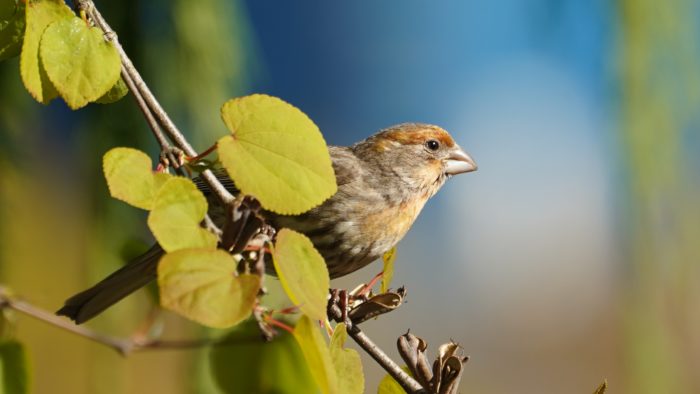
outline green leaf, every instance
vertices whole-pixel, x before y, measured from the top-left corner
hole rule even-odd
[[[22,45],[25,28],[25,5],[24,1],[18,0],[0,0],[0,61],[11,58],[19,54]]]
[[[317,323],[304,314],[298,321],[293,333],[304,355],[304,357],[313,377],[323,393],[338,393],[338,383],[334,367],[331,358],[330,352],[319,328]]]
[[[282,214],[300,214],[320,204],[334,194],[337,189],[335,178],[328,149],[318,128],[303,112],[291,105],[277,98],[265,95],[257,94],[227,101],[221,108],[221,117],[233,135],[221,138],[218,142],[218,150],[220,159],[230,176],[243,193],[257,198],[264,208]]]
[[[236,264],[232,256],[222,250],[200,249],[183,249],[165,255],[158,264],[158,282],[161,298],[161,305],[199,323],[216,328],[227,328],[239,323],[250,315],[260,288],[260,276],[246,274],[236,276]]]
[[[58,96],[58,92],[50,81],[43,66],[39,60],[39,48],[42,35],[49,24],[55,21],[71,19],[76,16],[63,0],[46,0],[42,1],[28,1],[26,5],[26,26],[20,58],[20,73],[25,87],[36,100],[47,105],[52,99]]]
[[[396,258],[396,245],[388,251],[383,255],[383,271],[381,283],[381,293],[384,293],[388,291],[391,282],[393,278],[394,272],[394,262]]]
[[[158,242],[165,251],[170,252],[180,249],[193,248],[215,248],[217,243],[217,237],[200,226],[200,222],[204,219],[208,207],[206,199],[190,179],[179,177],[172,177],[163,184],[156,194],[151,211],[148,218],[148,225]]]
[[[41,39],[40,52],[42,63],[50,80],[71,109],[78,109],[98,99],[109,91],[118,81],[121,68],[121,62],[117,50],[112,43],[108,42],[104,39],[104,34],[98,27],[89,27],[82,19],[76,17],[53,22],[47,27]]]
[[[256,322],[251,319],[236,327],[234,331],[222,338],[219,344],[211,349],[210,358],[212,373],[217,384],[222,391],[228,393],[292,394],[301,393],[317,393],[319,390],[310,372],[300,348],[292,335],[283,331],[271,341],[266,342],[261,339],[260,332]]]
[[[109,104],[117,101],[124,97],[129,91],[128,87],[122,78],[119,78],[116,84],[108,91],[102,96],[94,102],[101,104]]]
[[[29,392],[28,368],[26,355],[24,348],[19,342],[13,341],[0,342],[0,393],[24,394]]]
[[[387,374],[380,382],[377,392],[379,394],[405,394],[406,392],[400,385],[391,375]],[[412,375],[408,367],[404,365],[402,368],[407,374]]]
[[[147,210],[152,208],[157,193],[163,183],[173,177],[165,173],[154,173],[152,169],[152,160],[142,151],[130,148],[118,147],[110,150],[103,156],[103,171],[112,197],[123,201],[133,206]]]
[[[345,324],[341,323],[335,327],[330,343],[330,354],[336,373],[339,392],[346,394],[360,394],[364,392],[364,378],[361,359],[357,351],[353,349],[345,349],[343,348],[348,336]]]
[[[322,257],[307,237],[292,230],[283,229],[277,235],[276,242],[272,255],[275,269],[285,291],[293,303],[299,306],[302,312],[316,320],[326,320],[327,299],[330,282],[328,270]]]

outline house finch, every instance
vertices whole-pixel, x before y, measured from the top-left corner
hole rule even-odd
[[[336,278],[353,272],[376,260],[398,243],[410,228],[428,199],[434,195],[450,176],[477,170],[476,164],[454,141],[448,133],[440,127],[424,124],[407,123],[385,129],[368,138],[349,147],[328,146],[338,186],[337,193],[320,205],[301,215],[287,216],[264,212],[267,221],[277,228],[286,227],[305,234],[325,259],[331,278]],[[149,250],[92,287],[68,299],[57,314],[68,316],[79,324],[93,317],[134,291],[156,278],[158,261],[164,252],[156,245]],[[220,214],[214,214],[220,208],[212,205],[213,199],[209,197],[211,217],[216,221]],[[221,173],[223,183],[235,193],[233,182]],[[195,182],[208,194],[202,182]]]

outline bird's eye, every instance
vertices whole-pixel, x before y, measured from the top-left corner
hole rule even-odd
[[[440,147],[440,143],[436,140],[430,140],[426,141],[425,145],[429,150],[433,151],[437,151],[439,148]]]

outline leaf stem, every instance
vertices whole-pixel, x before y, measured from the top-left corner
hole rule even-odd
[[[204,151],[193,157],[186,157],[186,159],[190,162],[196,162],[202,159],[217,149],[217,143],[215,143],[210,147],[208,148]]]

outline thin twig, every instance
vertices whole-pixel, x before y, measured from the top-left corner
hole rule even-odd
[[[36,307],[24,301],[13,298],[3,292],[0,296],[0,307],[13,309],[60,328],[109,347],[124,355],[130,353],[132,349],[125,340],[101,334],[82,326],[78,326],[63,319],[58,317],[52,313]]]
[[[174,128],[174,125],[150,91],[140,75],[133,65],[119,42],[118,37],[101,15],[91,0],[78,0],[78,5],[80,9],[85,11],[104,33],[107,40],[112,42],[119,52],[122,65],[121,75],[135,99],[161,149],[177,173],[183,174],[178,158],[174,157],[172,146],[164,134],[153,112],[155,107],[164,115]],[[226,203],[233,200],[233,196],[228,192],[213,174],[209,176],[202,174],[209,185],[217,194],[222,202]],[[218,237],[221,237],[221,230],[206,213],[205,218],[206,227]],[[187,142],[176,127],[175,132],[183,142]],[[149,105],[143,94],[148,94],[151,102],[156,104]],[[184,149],[188,148],[193,152],[192,147],[187,144],[179,148]],[[163,120],[159,117],[161,125]],[[173,137],[173,133],[169,134]]]
[[[0,286],[0,309],[7,308],[20,312],[49,324],[113,349],[123,356],[136,352],[152,350],[164,350],[187,349],[209,346],[215,346],[246,343],[263,342],[260,337],[240,338],[233,340],[209,338],[178,340],[157,340],[115,337],[99,333],[86,327],[73,324],[47,311],[18,298],[9,295],[5,289]],[[348,330],[348,334],[393,377],[409,393],[426,393],[425,389],[414,379],[405,372],[364,333],[360,329],[356,324]]]
[[[167,139],[150,109],[147,105],[141,93],[138,89],[131,75],[127,72],[125,68],[122,68],[121,75],[133,95],[153,134],[160,146],[162,154],[165,154],[168,160],[178,174],[182,175],[183,171],[178,160],[173,153],[172,147]],[[205,214],[205,219],[206,228],[220,238],[222,232],[209,216],[209,214]],[[117,37],[115,33],[110,38],[117,46]]]
[[[421,384],[408,374],[397,364],[363,332],[359,328],[356,324],[347,333],[373,358],[401,385],[403,389],[410,393],[427,393],[427,390],[421,386]]]
[[[163,133],[157,121],[146,104],[141,94],[137,89],[135,84],[129,73],[124,69],[122,69],[121,74],[126,84],[133,95],[149,126],[160,146],[162,152],[169,152],[171,145]],[[116,36],[114,38],[116,41]]]
[[[401,387],[409,393],[414,393],[427,394],[428,392],[421,384],[408,374],[396,363],[380,348],[359,328],[358,324],[353,324],[348,330],[349,336],[361,347],[383,368],[401,385]],[[342,317],[339,308],[334,308],[328,312],[330,316],[334,321],[342,322]]]
[[[136,337],[126,338],[115,337],[102,334],[83,326],[76,325],[47,311],[18,298],[9,295],[5,289],[0,286],[0,309],[7,308],[20,312],[54,326],[110,348],[125,356],[135,352],[154,350],[168,350],[189,349],[210,346],[226,345],[244,343],[264,342],[260,336],[245,338],[228,339],[208,338],[178,340],[138,339]]]
[[[79,8],[85,11],[90,18],[94,21],[97,26],[103,30],[107,38],[112,41],[114,45],[117,49],[121,59],[123,69],[130,76],[136,90],[140,92],[145,102],[171,139],[184,153],[191,157],[196,157],[198,154],[185,138],[157,100],[135,67],[119,42],[116,34],[111,28],[95,6],[92,0],[78,0]],[[212,190],[224,204],[229,204],[233,202],[235,198],[221,183],[210,170],[206,170],[200,175],[208,184]]]
[[[130,74],[122,67],[121,75],[132,94],[139,108],[146,119],[148,125],[161,148],[161,155],[165,155],[168,161],[173,167],[178,174],[183,175],[184,173],[180,167],[179,160],[174,156],[172,147],[169,141],[163,132],[158,122],[153,115],[150,109],[147,105],[140,91],[136,88],[136,84]],[[116,35],[111,35],[108,39],[113,40],[117,39]]]

